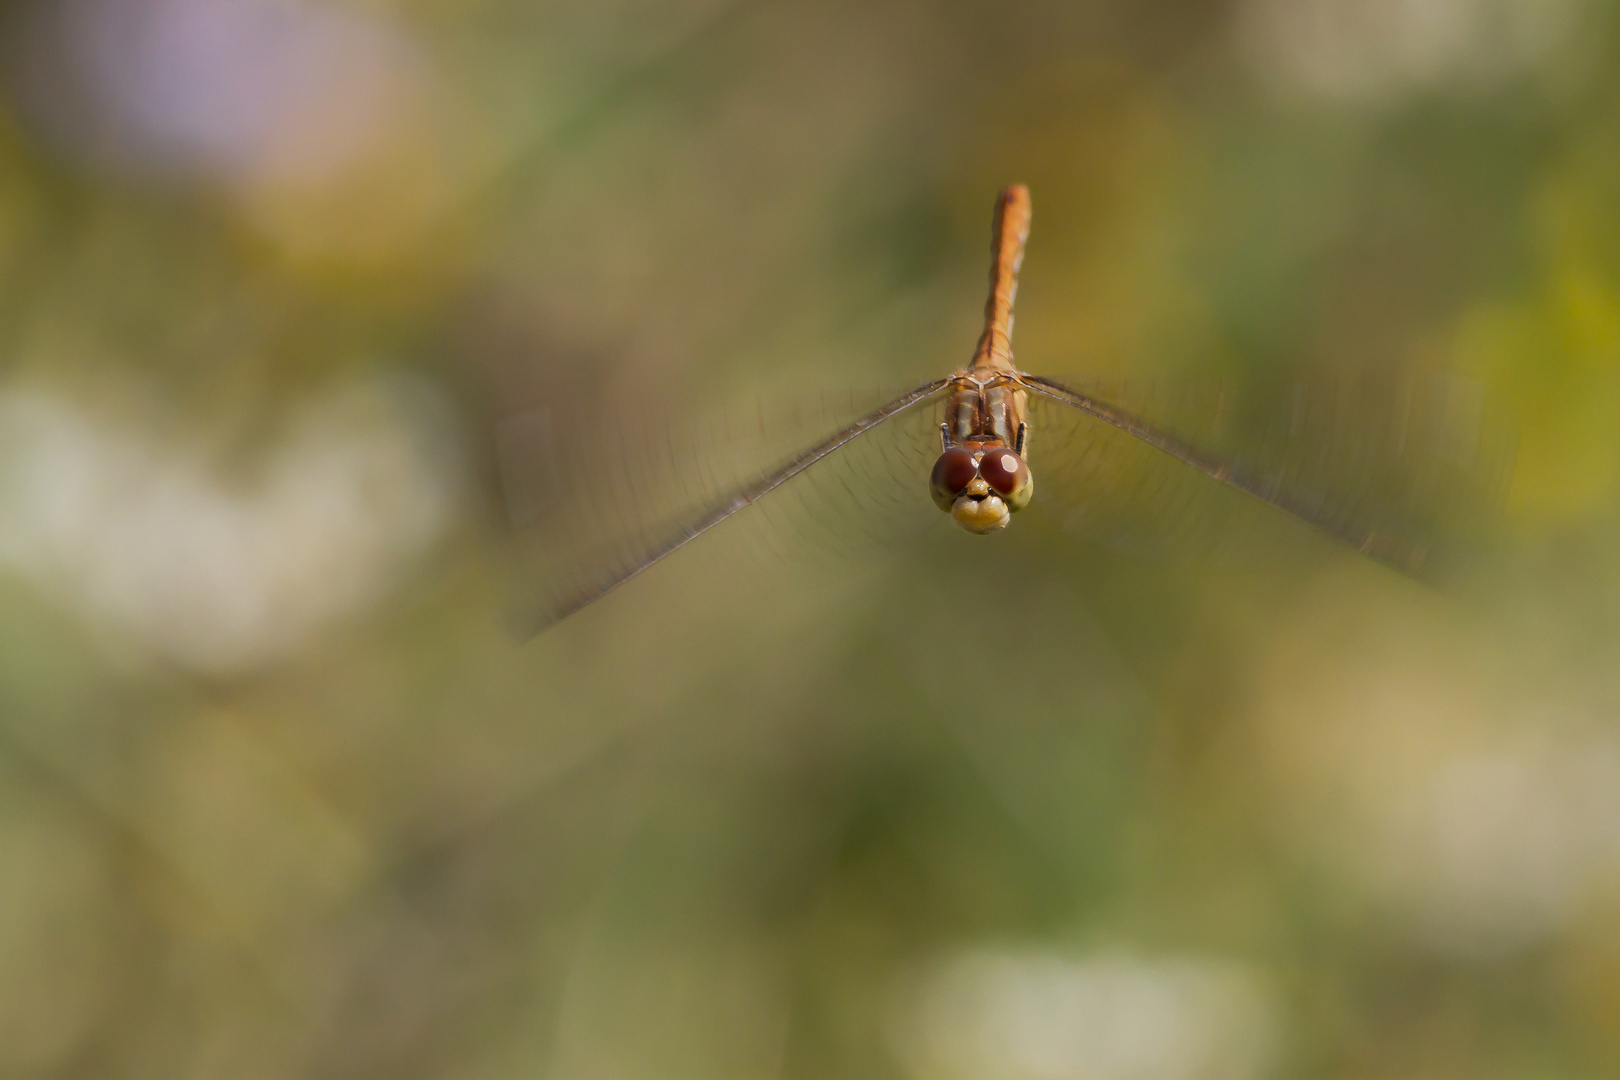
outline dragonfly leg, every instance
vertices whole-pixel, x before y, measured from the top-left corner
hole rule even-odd
[[[940,431],[942,447],[942,452],[951,449],[954,444],[950,434],[948,423],[941,423],[940,427]]]
[[[1028,426],[1027,422],[1020,422],[1017,429],[1014,450],[1020,457],[1024,457],[1027,440]]]

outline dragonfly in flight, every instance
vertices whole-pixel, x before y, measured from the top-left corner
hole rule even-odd
[[[518,620],[517,631],[532,634],[591,604],[717,526],[833,459],[932,405],[943,407],[927,438],[935,442],[931,470],[912,448],[909,462],[888,472],[912,472],[911,483],[924,481],[935,505],[970,534],[995,534],[1036,500],[1035,470],[1042,463],[1033,405],[1104,428],[1273,508],[1402,573],[1416,574],[1428,554],[1424,540],[1364,496],[1378,485],[1370,458],[1422,475],[1431,494],[1441,487],[1435,463],[1448,461],[1471,481],[1502,472],[1500,455],[1488,462],[1477,447],[1456,448],[1479,433],[1478,401],[1465,394],[1443,393],[1436,408],[1416,409],[1412,393],[1396,394],[1375,421],[1347,416],[1341,402],[1327,405],[1340,445],[1325,456],[1288,441],[1273,455],[1222,452],[1183,435],[1126,403],[1063,380],[1018,370],[1012,355],[1013,308],[1031,217],[1029,190],[1013,184],[998,194],[993,222],[990,286],[982,331],[970,364],[891,398],[747,476],[709,484],[703,495],[652,524],[602,529],[546,568],[550,584]],[[549,523],[559,535],[577,533],[582,504],[639,504],[632,479],[615,486],[599,475],[603,458],[567,458],[543,408],[504,425],[496,438],[502,481],[515,524]],[[1361,473],[1361,495],[1352,499],[1311,481],[1311,466],[1336,455],[1342,468]],[[1072,437],[1044,444],[1051,461],[1063,460]],[[639,519],[634,506],[621,515],[597,513],[598,520]],[[1293,401],[1295,430],[1312,404]],[[563,496],[590,477],[577,501]],[[662,458],[680,457],[673,445]],[[1374,446],[1393,453],[1368,454]]]

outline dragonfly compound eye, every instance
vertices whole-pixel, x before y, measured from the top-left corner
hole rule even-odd
[[[976,469],[973,454],[964,448],[958,446],[946,449],[937,460],[933,468],[930,483],[931,495],[939,508],[949,513],[958,495],[975,479]]]
[[[992,448],[985,453],[978,465],[979,475],[1006,501],[1009,511],[1019,511],[1027,505],[1033,493],[1033,480],[1027,465],[1017,453],[1003,448]]]

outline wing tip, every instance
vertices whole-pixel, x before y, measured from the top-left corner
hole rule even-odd
[[[1358,547],[1360,553],[1411,577],[1418,577],[1425,567],[1431,552],[1427,546],[1384,533],[1372,532]]]
[[[502,629],[515,646],[529,643],[560,622],[566,613],[562,614],[553,606],[535,605],[530,607],[508,608],[501,617]]]

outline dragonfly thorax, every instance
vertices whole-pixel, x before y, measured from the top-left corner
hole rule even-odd
[[[1013,381],[1000,375],[986,380],[959,373],[951,390],[946,409],[946,430],[948,439],[955,443],[997,443],[1006,447],[1019,447],[1019,429],[1024,425],[1027,405],[1027,393]]]

